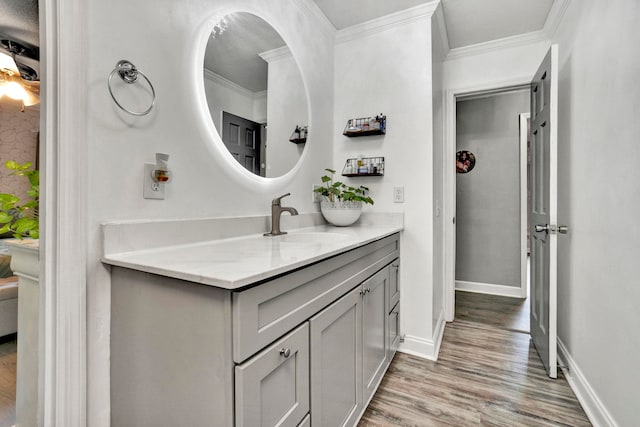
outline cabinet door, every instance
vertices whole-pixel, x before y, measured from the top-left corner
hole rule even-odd
[[[316,426],[335,426],[354,425],[362,410],[362,375],[361,366],[362,296],[362,287],[359,286],[315,316],[310,321],[311,377],[311,425]]]
[[[300,327],[243,364],[235,367],[236,426],[297,426],[309,411],[309,328],[307,322]]]
[[[389,315],[388,324],[389,336],[388,334],[389,344],[389,351],[388,362],[390,362],[393,357],[399,346],[400,341],[399,320],[400,305],[398,302]]]
[[[391,263],[390,268],[389,295],[388,309],[391,310],[398,303],[400,298],[399,277],[399,259],[397,259]]]
[[[388,310],[386,306],[390,267],[386,267],[364,282],[362,286],[364,291],[363,304],[363,335],[362,339],[363,351],[363,369],[364,393],[363,400],[366,404],[374,392],[385,371],[388,341],[387,332]]]

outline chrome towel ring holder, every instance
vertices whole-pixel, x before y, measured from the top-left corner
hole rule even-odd
[[[108,80],[108,87],[110,95],[118,107],[122,110],[134,116],[142,116],[146,115],[151,111],[155,104],[156,98],[156,93],[154,87],[148,77],[133,64],[127,60],[120,60],[116,65],[109,75]],[[146,110],[138,112],[130,110],[123,106],[116,98],[113,92],[111,84],[112,78],[117,73],[124,82],[128,84],[132,84],[138,82],[138,76],[141,75],[146,81],[152,92],[152,100],[150,105]]]

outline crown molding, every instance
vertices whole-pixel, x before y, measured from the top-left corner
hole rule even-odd
[[[268,63],[270,62],[279,60],[293,56],[290,50],[286,45],[279,48],[272,49],[258,54],[260,57]]]
[[[204,77],[209,80],[222,86],[239,93],[244,96],[251,98],[256,98],[262,92],[254,92],[235,83],[204,67]]]
[[[450,50],[446,58],[447,61],[494,51],[531,44],[537,42],[550,40],[544,30],[539,30],[532,32],[526,33],[499,39],[453,49]]]
[[[301,8],[310,18],[314,20],[319,24],[318,29],[328,38],[335,41],[337,30],[313,0],[296,0],[297,3]]]
[[[447,57],[451,49],[450,48],[446,26],[446,23],[444,17],[443,8],[441,2],[437,7],[433,15],[435,18],[435,23],[439,40],[442,46],[442,51],[443,59]]]
[[[337,32],[336,39],[336,44],[343,43],[376,34],[395,27],[431,17],[440,3],[440,0],[434,0],[427,3],[394,13],[343,29]]]
[[[545,32],[549,39],[553,39],[565,15],[565,13],[569,6],[572,0],[554,0],[544,25],[543,30]]]

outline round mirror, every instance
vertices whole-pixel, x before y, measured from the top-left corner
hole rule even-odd
[[[304,84],[297,64],[286,44],[273,27],[257,16],[246,12],[234,12],[215,23],[205,51],[204,64],[204,84],[207,102],[213,123],[229,153],[250,172],[263,177],[276,177],[286,174],[295,166],[303,152],[308,132],[308,106]]]

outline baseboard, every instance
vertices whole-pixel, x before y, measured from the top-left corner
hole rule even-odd
[[[427,339],[410,335],[405,335],[403,340],[400,345],[398,351],[418,357],[434,361],[437,361],[439,351],[443,337],[446,323],[444,319],[444,312],[442,311],[439,316],[436,326],[434,335],[432,339]]]
[[[585,377],[568,351],[562,340],[558,339],[558,356],[560,364],[569,368],[562,368],[564,374],[570,386],[592,424],[596,427],[616,427],[618,426],[605,407]]]
[[[436,361],[438,358],[439,352],[442,342],[446,323],[444,315],[444,310],[442,310],[438,318],[438,321],[436,325],[434,336],[435,347],[435,351],[434,355]]]
[[[430,340],[419,337],[409,335],[405,335],[403,340],[400,345],[398,351],[418,357],[434,361],[436,361],[436,356],[435,352],[436,346],[433,340]]]
[[[518,298],[522,298],[522,291],[520,287],[510,286],[495,284],[464,281],[459,281],[455,280],[455,290],[462,291],[479,293]]]

